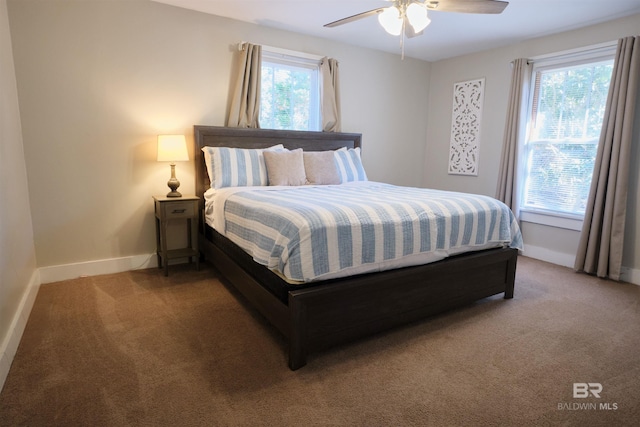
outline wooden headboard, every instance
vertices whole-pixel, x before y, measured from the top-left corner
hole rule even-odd
[[[197,125],[194,128],[194,140],[195,144],[194,157],[196,172],[196,183],[195,187],[196,195],[202,199],[205,191],[211,186],[204,162],[204,155],[201,149],[206,146],[216,147],[216,146],[244,148],[267,148],[274,145],[282,144],[289,149],[301,148],[307,151],[320,151],[333,150],[345,147],[350,148],[361,147],[362,134],[350,133],[296,131],[247,128],[235,128]]]

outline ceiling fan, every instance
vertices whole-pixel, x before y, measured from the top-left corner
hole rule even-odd
[[[434,1],[424,0],[388,0],[393,1],[393,5],[389,7],[381,7],[344,18],[328,23],[324,27],[335,27],[378,14],[379,24],[391,35],[403,35],[401,44],[403,44],[404,36],[411,38],[422,34],[430,22],[427,11],[433,11],[480,14],[499,14],[506,8],[509,3],[505,1],[491,0],[438,0]]]

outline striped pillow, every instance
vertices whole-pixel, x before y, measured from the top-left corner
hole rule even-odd
[[[344,148],[334,151],[337,169],[342,183],[356,181],[367,181],[368,179],[361,160],[360,147],[349,149]]]
[[[210,179],[212,188],[216,188],[244,186],[267,186],[268,182],[267,171],[263,155],[263,151],[268,150],[285,150],[282,143],[265,149],[247,149],[224,147],[203,147],[202,149],[205,154],[205,162]]]

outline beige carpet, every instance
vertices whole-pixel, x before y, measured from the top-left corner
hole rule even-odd
[[[126,426],[343,425],[347,426],[560,425],[638,425],[640,413],[640,287],[601,280],[535,260],[520,257],[514,299],[490,298],[472,306],[361,341],[309,356],[309,365],[293,373],[287,368],[286,343],[237,293],[216,279],[215,271],[206,266],[198,273],[187,265],[173,267],[167,279],[156,269],[77,279],[42,286],[0,398],[0,426]],[[573,383],[601,383],[600,397],[573,398]]]

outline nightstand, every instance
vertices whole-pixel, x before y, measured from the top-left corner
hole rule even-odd
[[[169,260],[180,258],[189,258],[189,264],[195,257],[196,264],[196,268],[199,269],[199,252],[197,246],[197,220],[199,216],[198,211],[199,198],[192,196],[173,197],[159,196],[153,196],[155,204],[156,234],[157,252],[158,268],[164,267],[164,274],[168,277],[168,268]],[[169,250],[167,242],[167,229],[168,223],[173,220],[187,220],[187,239],[188,243],[186,248],[174,249]]]

